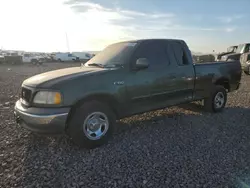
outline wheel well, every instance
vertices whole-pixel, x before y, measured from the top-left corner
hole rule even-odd
[[[220,85],[224,87],[227,91],[230,91],[230,87],[229,80],[227,79],[220,79],[216,81],[215,84],[216,85]]]
[[[82,105],[87,101],[97,101],[105,103],[111,107],[111,108],[114,112],[117,117],[119,116],[119,111],[118,102],[113,96],[106,94],[98,94],[94,95],[88,96],[76,102],[72,107],[67,118],[66,124],[67,126],[69,122],[76,110],[76,109]]]

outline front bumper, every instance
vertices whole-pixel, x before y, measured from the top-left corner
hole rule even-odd
[[[15,104],[14,115],[17,123],[23,127],[33,132],[40,133],[55,134],[59,134],[64,133],[66,124],[66,122],[70,108],[33,108],[35,107],[28,108],[24,107],[21,103],[19,99]]]

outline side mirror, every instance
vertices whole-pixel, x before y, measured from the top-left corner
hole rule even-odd
[[[140,70],[141,69],[145,69],[149,67],[149,61],[145,58],[141,58],[137,59],[135,66],[135,69]]]

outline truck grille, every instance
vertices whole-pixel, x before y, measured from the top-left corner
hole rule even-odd
[[[23,101],[24,100],[26,103],[30,103],[31,98],[32,94],[32,91],[29,89],[22,87],[21,93],[21,97]]]

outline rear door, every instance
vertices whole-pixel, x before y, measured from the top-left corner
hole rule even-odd
[[[172,41],[170,42],[166,42],[167,50],[167,55],[169,59],[170,63],[170,70],[172,70],[168,72],[169,76],[172,78],[173,83],[175,86],[171,93],[173,96],[173,100],[169,102],[174,104],[186,102],[190,101],[193,99],[193,95],[195,80],[195,72],[192,60],[191,54],[187,46],[184,42],[178,41]]]

